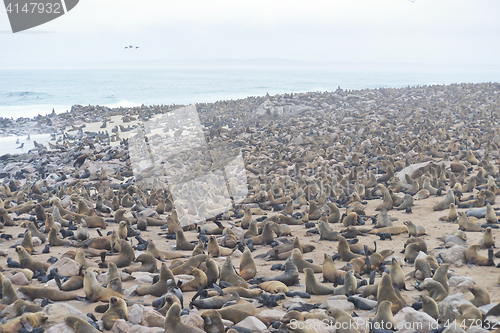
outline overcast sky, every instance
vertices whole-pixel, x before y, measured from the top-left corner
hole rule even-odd
[[[73,64],[127,63],[155,59],[214,59],[225,58],[238,59],[277,58],[311,62],[360,63],[395,63],[449,64],[468,67],[476,65],[498,65],[500,57],[500,0],[373,0],[307,0],[300,1],[284,0],[81,0],[79,4],[65,15],[45,24],[20,33],[12,34],[5,9],[0,8],[0,64],[1,68],[47,65],[55,66]],[[139,46],[139,49],[125,50],[128,45]]]

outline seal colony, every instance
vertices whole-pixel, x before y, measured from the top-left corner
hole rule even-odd
[[[500,131],[499,83],[373,89],[266,96],[195,105],[200,124],[180,113],[177,105],[111,109],[95,106],[74,106],[70,112],[20,121],[47,125],[54,130],[54,140],[46,147],[39,144],[25,154],[0,156],[1,285],[0,328],[3,332],[32,331],[58,332],[64,329],[85,332],[131,330],[132,322],[148,332],[222,332],[230,327],[232,332],[319,332],[319,322],[358,323],[350,332],[368,332],[366,325],[376,323],[389,330],[409,319],[408,312],[419,312],[418,320],[437,328],[448,321],[464,326],[462,320],[486,320],[498,315],[500,272],[498,268],[500,253],[494,248],[499,229],[496,198],[500,193],[499,161]],[[59,304],[79,309],[70,311],[57,321],[52,309]],[[2,124],[15,133],[17,120],[2,119]],[[241,158],[244,170],[231,163]],[[460,299],[450,306],[449,298]],[[309,326],[300,330],[297,322]],[[98,123],[85,123],[90,118]]]

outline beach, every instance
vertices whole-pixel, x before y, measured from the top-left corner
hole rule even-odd
[[[484,314],[500,300],[498,257],[494,258],[494,266],[467,265],[465,257],[446,263],[442,254],[450,248],[479,244],[485,228],[478,232],[466,231],[467,244],[446,244],[440,239],[459,229],[458,223],[441,221],[449,212],[449,208],[437,211],[432,208],[444,199],[449,189],[456,204],[460,212],[483,207],[492,200],[484,193],[500,185],[499,83],[478,83],[332,91],[267,95],[187,105],[146,105],[124,108],[77,105],[69,111],[19,121],[2,119],[3,139],[0,153],[1,201],[13,225],[5,224],[0,231],[14,237],[0,240],[4,254],[0,259],[3,276],[10,279],[15,271],[7,263],[7,258],[19,261],[14,245],[22,242],[25,222],[35,218],[35,204],[42,204],[46,213],[53,213],[54,197],[58,197],[65,209],[76,214],[82,201],[90,210],[90,214],[101,217],[107,224],[103,234],[119,229],[115,217],[117,209],[106,212],[96,210],[97,196],[105,197],[105,203],[110,206],[114,196],[121,200],[128,193],[135,205],[128,207],[119,205],[131,223],[141,210],[150,217],[166,223],[173,211],[157,212],[158,198],[171,199],[187,241],[198,242],[198,227],[214,229],[213,218],[224,225],[226,236],[217,235],[221,247],[232,233],[240,244],[245,230],[239,227],[246,208],[261,209],[250,218],[260,223],[283,213],[286,204],[291,201],[296,220],[314,223],[309,229],[302,223],[290,226],[291,236],[272,235],[279,244],[298,238],[301,244],[313,244],[314,250],[302,256],[321,266],[324,254],[334,256],[338,251],[338,241],[321,240],[320,235],[310,231],[318,228],[318,218],[329,218],[328,202],[336,204],[341,214],[357,212],[358,243],[369,247],[393,252],[385,258],[385,268],[390,270],[392,258],[396,258],[405,274],[407,290],[400,290],[408,308],[428,292],[416,288],[422,281],[414,277],[415,265],[404,261],[405,244],[409,237],[407,231],[386,240],[362,231],[373,228],[385,190],[391,190],[392,199],[401,199],[406,194],[414,199],[409,211],[391,203],[388,213],[396,227],[409,220],[425,229],[426,255],[435,255],[441,265],[449,263],[450,295],[462,293],[467,300],[474,298],[468,288],[473,284],[488,290],[491,302],[480,309]],[[122,276],[125,299],[150,308],[155,296],[129,296],[136,285],[145,285],[156,272]],[[139,234],[145,241],[152,240],[159,250],[180,252],[189,257],[192,251],[176,250],[176,239],[165,239],[168,228],[149,226]],[[257,278],[273,277],[282,272],[270,270],[271,266],[285,260],[267,260],[261,256],[272,248],[269,244],[258,244],[252,253],[257,269]],[[34,246],[33,258],[45,262],[51,257],[60,258],[77,247],[52,246],[49,253],[42,253],[46,243]],[[422,187],[424,177],[428,177],[439,193],[417,201],[414,197]],[[85,314],[94,312],[96,304],[79,300],[65,301]],[[347,313],[368,319],[376,312],[349,308]],[[324,303],[332,294],[301,299],[312,305]],[[449,184],[462,173],[449,169],[457,162],[466,177],[452,188]],[[287,287],[292,291],[305,291],[305,273],[299,273],[299,284]],[[319,209],[319,217],[303,221],[313,202]],[[232,261],[238,273],[241,252],[233,247]],[[33,208],[20,214],[14,207],[31,201]],[[348,227],[337,221],[328,225],[340,234]],[[256,316],[270,308],[255,300],[251,300],[256,307]],[[54,280],[44,284],[34,279],[28,284],[58,288]],[[286,312],[284,305],[292,297],[285,297],[272,309]],[[277,332],[271,325],[275,320],[262,318],[266,331]],[[185,309],[196,291],[183,292]],[[500,224],[491,223],[493,236],[498,239]],[[461,191],[474,176],[477,182],[469,191]],[[384,268],[377,267],[376,283],[380,281]],[[339,259],[333,263],[342,271],[346,263]],[[97,228],[90,228],[90,238],[99,237]],[[357,281],[368,280],[369,274],[359,273]],[[216,257],[215,261],[221,267],[226,257]],[[488,249],[481,249],[479,255],[488,258]],[[319,306],[311,312],[325,312],[325,306]],[[133,246],[139,245],[135,237],[128,237]],[[73,292],[85,298],[83,288]],[[486,223],[485,218],[478,218],[478,227]],[[322,273],[315,273],[315,279],[323,281]],[[427,162],[428,168],[411,168]],[[418,186],[416,192],[405,174]],[[387,181],[371,181],[389,175]],[[170,267],[172,260],[162,260],[156,266],[164,262]],[[493,201],[490,206],[496,210],[500,205]],[[145,250],[135,250],[136,259]],[[163,332],[162,326],[148,332]],[[98,274],[98,280],[101,284],[106,279]],[[100,263],[99,256],[88,261]],[[346,297],[337,297],[346,306]],[[35,184],[41,193],[32,192]],[[79,222],[74,215],[66,218]],[[103,314],[95,313],[98,321]],[[147,321],[134,322],[143,326]],[[181,282],[191,277],[181,276]]]

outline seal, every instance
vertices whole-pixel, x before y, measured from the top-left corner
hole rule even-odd
[[[98,265],[92,262],[90,262],[87,260],[83,251],[81,248],[79,248],[76,253],[75,258],[74,260],[80,264],[83,270],[85,270],[89,267],[98,267]]]
[[[176,237],[176,245],[177,249],[182,250],[192,251],[196,245],[187,241],[182,230],[177,230],[175,231]]]
[[[165,263],[162,263],[160,270],[160,276],[159,280],[155,283],[149,286],[141,286],[136,289],[137,295],[141,296],[150,294],[159,297],[168,292],[168,284],[167,286],[169,280],[175,281],[175,278],[172,272],[166,265]]]
[[[414,264],[415,268],[414,273],[415,271],[415,276],[417,279],[417,271],[420,271],[420,276],[418,276],[418,279],[421,280],[432,277],[432,273],[430,264],[426,258],[420,258],[415,260]],[[400,289],[402,288],[397,287]]]
[[[491,302],[489,293],[486,289],[476,285],[472,285],[474,286],[469,287],[469,289],[474,296],[474,298],[470,301],[474,306],[479,307],[490,304]]]
[[[189,325],[185,324],[181,321],[180,311],[181,311],[180,305],[177,303],[173,303],[167,312],[165,319],[164,324],[165,333],[174,333],[178,332],[193,333],[205,333],[204,331]]]
[[[423,226],[419,225],[418,226],[413,223],[413,222],[408,220],[404,222],[404,225],[406,225],[408,230],[409,236],[418,237],[424,235],[425,235],[425,230]]]
[[[383,233],[389,233],[392,235],[398,235],[402,233],[408,232],[408,228],[407,227],[403,225],[404,226],[397,226],[387,227],[376,229],[371,230],[369,233],[370,234],[377,234],[378,232]]]
[[[355,258],[359,258],[361,256],[351,252],[350,248],[345,238],[341,236],[339,236],[338,253],[339,253],[342,260],[348,262]]]
[[[340,234],[336,231],[335,231],[328,225],[324,222],[319,220],[318,225],[318,231],[320,236],[320,240],[325,240],[338,241],[338,238]]]
[[[405,254],[405,261],[409,263],[414,263],[418,255],[419,251],[418,249],[419,245],[418,243],[411,243],[406,246],[404,254]]]
[[[406,289],[405,284],[405,275],[398,261],[393,257],[392,259],[390,271],[390,277],[392,281],[392,283],[396,285],[397,286],[399,290]]]
[[[58,289],[42,287],[26,286],[21,286],[18,290],[24,294],[28,296],[33,300],[39,298],[47,298],[53,301],[65,301],[74,300],[80,298],[76,294],[59,290]]]
[[[314,273],[321,273],[322,271],[322,266],[307,262],[303,257],[303,256],[299,249],[295,248],[291,251],[291,256],[293,260],[293,262],[297,268],[299,272],[304,272],[305,267],[306,268],[310,268],[312,269]]]
[[[344,285],[336,287],[334,291],[335,296],[336,295],[344,295],[349,296],[355,294],[357,289],[357,281],[354,275],[354,271],[353,270],[349,270],[349,271],[345,273],[344,280]]]
[[[200,315],[204,321],[204,331],[207,333],[215,333],[224,332],[224,325],[222,321],[222,318],[218,312],[212,309],[211,310],[207,310],[203,311]]]
[[[337,269],[331,256],[325,253],[324,254],[324,259],[322,267],[323,278],[324,282],[328,281],[334,283],[336,282],[338,275]]]
[[[230,283],[231,285],[236,287],[240,286],[241,287],[248,288],[248,284],[247,283],[242,277],[237,274],[232,263],[231,257],[227,257],[221,268],[220,273],[220,281],[225,281]]]
[[[477,325],[478,322],[482,321],[483,316],[481,311],[475,306],[469,303],[465,303],[458,306],[458,310],[463,314],[458,318],[456,320],[457,325],[461,325],[466,331],[470,326]]]
[[[420,286],[421,288],[426,290],[429,292],[429,296],[437,302],[441,301],[448,296],[448,293],[444,288],[442,284],[434,280],[430,279],[426,279]]]
[[[181,306],[182,306],[180,301],[177,296],[173,295],[175,294],[167,293],[165,296],[165,302],[162,308],[157,311],[164,316],[165,316],[169,309],[173,303],[177,303]]]
[[[448,274],[449,264],[444,264],[438,268],[435,272],[433,277],[433,281],[434,280],[438,282],[442,285],[446,292],[450,292],[449,291]]]
[[[283,283],[279,281],[267,281],[262,283],[258,286],[263,290],[266,291],[272,294],[283,293],[289,292],[288,291],[288,287]]]
[[[245,208],[244,211],[244,215],[241,220],[241,228],[246,229],[248,229],[250,224],[252,221],[252,214],[249,208]]]
[[[340,308],[329,308],[327,312],[327,314],[335,318],[336,323],[340,323],[338,324],[342,328],[336,331],[342,333],[359,333],[357,329],[354,327],[356,327],[356,323],[354,320],[347,312]],[[289,327],[290,323],[286,326]]]
[[[254,278],[257,272],[257,269],[251,253],[247,246],[245,247],[240,260],[240,275],[244,280],[248,280]]]
[[[17,299],[13,304],[14,308],[15,311],[17,316],[20,316],[26,312],[28,312],[32,313],[41,311],[44,309],[40,306],[28,303],[25,301],[21,299]]]
[[[84,276],[84,291],[87,299],[91,302],[103,301],[104,302],[109,302],[110,298],[113,297],[122,298],[123,296],[115,291],[103,287],[98,283],[94,272],[87,269]]]
[[[54,228],[51,228],[48,235],[49,245],[52,246],[63,246],[70,243],[68,240],[63,239],[59,239],[57,236],[58,230]]]
[[[385,301],[380,302],[378,306],[377,312],[372,322],[379,324],[376,326],[386,330],[392,330],[397,327],[395,322],[391,308],[392,308],[392,302],[388,300],[383,300]]]
[[[173,251],[162,251],[158,250],[152,240],[148,240],[147,251],[147,253],[153,256],[157,259],[165,259],[170,260],[174,259],[183,258],[185,257],[185,255],[181,253]]]
[[[474,265],[483,266],[494,266],[493,257],[493,250],[491,249],[488,250],[488,256],[487,258],[479,254],[480,246],[481,245],[475,244],[468,246],[468,247],[465,252],[465,254],[466,260],[470,268],[474,263]]]
[[[254,245],[266,245],[271,244],[274,240],[274,235],[271,226],[271,222],[267,222],[264,226],[262,233],[260,235],[256,236],[250,238],[252,241]]]
[[[17,294],[12,285],[10,281],[11,280],[6,279],[2,274],[0,277],[2,281],[2,299],[0,300],[0,304],[5,305],[9,305],[15,302],[18,298],[17,299]]]
[[[485,230],[485,232],[479,243],[479,244],[481,247],[482,248],[493,248],[495,247],[493,234],[492,231],[491,227],[487,227]]]
[[[185,262],[178,266],[172,268],[171,271],[174,275],[185,274],[191,274],[192,270],[192,267],[197,267],[203,262],[207,259],[208,255],[206,254],[200,254],[186,260]]]
[[[220,310],[216,310],[221,316],[223,319],[233,321],[231,322],[237,323],[249,316],[255,316],[256,310],[253,304],[244,300],[240,300],[235,304],[224,307]]]
[[[435,300],[428,296],[421,296],[422,308],[422,310],[436,320],[439,320],[439,312],[437,304]]]
[[[122,282],[120,274],[119,274],[117,266],[112,262],[110,262],[108,266],[108,271],[106,277],[106,288],[121,294],[122,292]]]
[[[310,294],[319,295],[324,295],[331,294],[334,292],[334,288],[330,286],[318,283],[311,268],[304,268],[305,278],[306,292]],[[288,287],[287,290],[288,292]]]
[[[128,267],[123,270],[126,273],[130,274],[134,272],[147,272],[152,273],[156,272],[157,268],[157,261],[155,257],[149,254],[145,253],[144,253],[140,255],[135,259],[135,262],[141,263],[142,265],[138,267]]]
[[[455,203],[455,196],[452,189],[448,189],[446,195],[446,197],[441,201],[432,207],[434,211],[439,211],[447,209],[450,207],[450,204]]]
[[[30,254],[21,246],[17,246],[16,251],[18,255],[20,265],[33,271],[33,272],[38,271],[42,268],[46,271],[48,270],[48,269],[51,265],[48,263],[40,262],[32,258]]]
[[[234,252],[232,251],[234,250],[223,247],[219,246],[219,245],[215,237],[216,236],[211,235],[209,239],[207,247],[207,251],[212,257],[227,256],[231,255]]]
[[[128,242],[124,240],[119,241],[120,246],[120,250],[118,256],[112,260],[105,261],[105,252],[101,252],[101,256],[102,262],[98,264],[101,267],[107,267],[110,262],[112,262],[118,267],[116,268],[121,268],[129,266],[135,258],[135,254],[133,249]]]
[[[205,273],[201,270],[197,268],[193,267],[192,270],[192,274],[194,277],[194,279],[186,283],[183,283],[180,287],[183,292],[190,291],[196,291],[202,289],[204,289],[207,285],[207,277]]]
[[[29,230],[25,232],[23,238],[21,245],[23,247],[24,247],[29,254],[32,254],[34,250],[33,245],[31,230],[30,232]]]
[[[200,309],[220,309],[226,303],[232,301],[237,301],[240,299],[240,295],[235,291],[230,294],[214,296],[212,297],[201,299],[193,299],[198,296],[195,295],[190,303],[190,309],[194,306]]]
[[[111,297],[109,303],[109,307],[107,311],[103,314],[101,320],[103,321],[103,325],[105,330],[111,330],[117,319],[121,319],[128,320],[128,312],[126,303],[123,299],[115,297]]]
[[[384,272],[380,281],[377,288],[377,300],[380,307],[380,303],[386,300],[391,301],[392,304],[391,309],[392,313],[395,314],[404,307],[404,303],[402,299],[397,295],[392,283],[390,275]]]
[[[1,331],[4,333],[14,333],[21,332],[21,329],[25,329],[25,325],[27,327],[31,326],[32,329],[36,328],[40,326],[48,319],[48,315],[43,312],[37,312],[33,313],[26,313],[19,317],[15,318],[11,320],[5,324],[0,326]]]

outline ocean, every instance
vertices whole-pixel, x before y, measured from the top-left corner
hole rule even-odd
[[[89,105],[103,105],[111,107],[126,107],[156,104],[185,104],[211,102],[269,94],[316,91],[333,91],[340,87],[344,89],[357,89],[387,87],[402,87],[420,85],[463,83],[496,82],[500,81],[500,70],[465,70],[433,68],[432,70],[418,69],[360,69],[304,69],[235,68],[231,69],[46,69],[0,70],[0,117],[33,117],[39,114],[44,115],[51,113],[53,108],[57,113],[69,110],[74,104]]]

